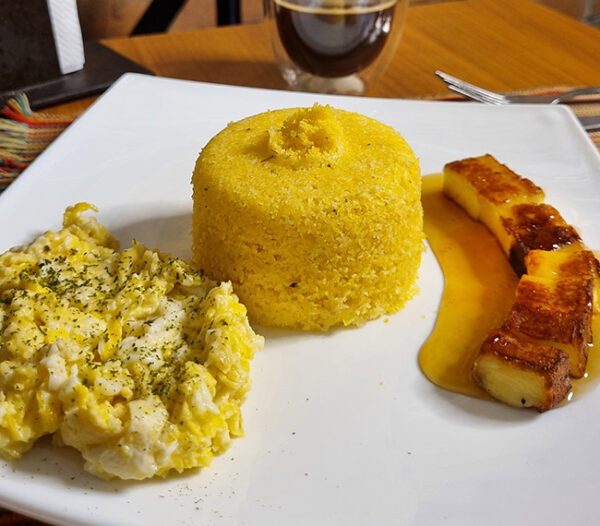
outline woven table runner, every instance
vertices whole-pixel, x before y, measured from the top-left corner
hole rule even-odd
[[[0,112],[0,191],[7,187],[74,119],[75,117],[53,115],[44,113],[35,113],[31,110],[26,95],[19,95],[8,100]]]
[[[0,192],[10,184],[77,116],[54,115],[41,112],[32,112],[25,95],[21,95],[9,100],[0,112]],[[600,116],[600,94],[581,97],[568,104],[577,116]],[[0,526],[43,526],[43,523],[0,508]],[[521,94],[559,94],[575,88],[564,86],[544,88],[517,92]],[[420,100],[463,101],[467,99],[459,95],[445,94],[421,98]],[[588,133],[590,137],[600,151],[600,130]]]

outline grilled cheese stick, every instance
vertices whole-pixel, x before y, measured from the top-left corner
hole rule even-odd
[[[444,168],[444,192],[462,207],[473,218],[483,223],[495,236],[515,270],[521,276],[514,303],[500,329],[494,329],[482,346],[473,368],[474,379],[487,391],[499,400],[517,407],[535,407],[541,411],[552,408],[565,398],[570,388],[569,375],[580,378],[584,374],[587,361],[588,345],[592,339],[592,315],[600,313],[600,264],[592,252],[586,249],[574,227],[568,225],[555,208],[543,202],[544,192],[530,181],[513,172],[489,155],[448,163]]]
[[[518,285],[515,301],[503,324],[504,330],[526,341],[532,341],[541,345],[551,346],[565,352],[569,359],[569,371],[572,377],[580,378],[584,375],[588,354],[588,345],[592,338],[592,308],[593,278],[584,276],[570,279],[562,278],[555,280],[527,275],[523,275]]]
[[[567,224],[558,211],[553,207],[544,203],[531,204],[524,203],[511,206],[507,215],[502,217],[502,226],[511,242],[507,254],[510,262],[517,274],[521,275],[528,272],[524,257],[532,250],[553,251],[560,247],[575,245],[579,248],[583,247],[580,237],[573,226]]]
[[[474,370],[475,380],[492,396],[498,400],[514,407],[533,407],[541,411],[549,410],[563,400],[571,388],[568,359],[563,352],[555,348],[522,341],[504,330],[497,329],[492,331],[482,346],[477,361],[477,366]]]
[[[576,279],[580,278],[584,280],[593,279],[593,296],[592,303],[594,315],[600,314],[600,264],[591,250],[586,249],[576,245],[569,245],[553,251],[535,250],[530,251],[525,258],[525,265],[529,275],[553,280],[562,279]]]
[[[472,158],[451,162],[444,167],[444,193],[462,207],[474,219],[483,223],[495,236],[518,275],[525,273],[524,256],[532,249],[549,250],[580,241],[579,236],[573,227],[567,224],[556,209],[542,202],[544,198],[544,191],[528,179],[521,177],[487,153],[480,157]]]

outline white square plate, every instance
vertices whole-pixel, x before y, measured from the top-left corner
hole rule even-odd
[[[588,524],[600,513],[597,485],[600,462],[600,391],[596,390],[556,410],[540,415],[445,392],[430,384],[418,370],[417,354],[433,325],[443,285],[441,273],[430,250],[425,254],[420,275],[420,292],[401,313],[357,329],[318,334],[263,330],[268,342],[253,364],[253,388],[243,408],[247,436],[239,440],[209,468],[161,480],[138,483],[101,481],[85,474],[76,451],[51,447],[44,439],[18,463],[0,462],[0,505],[55,523],[95,525],[202,524],[329,524],[425,525]],[[119,80],[96,104],[62,134],[0,198],[0,251],[29,241],[45,230],[59,228],[64,207],[83,200],[99,206],[99,217],[127,247],[133,238],[183,257],[190,257],[191,175],[196,157],[204,144],[230,121],[270,109],[324,103],[368,115],[396,127],[420,157],[423,174],[439,172],[445,162],[489,152],[545,189],[548,201],[580,230],[588,246],[600,248],[600,157],[568,108],[553,106],[496,107],[471,104],[339,97],[222,86],[128,74]]]

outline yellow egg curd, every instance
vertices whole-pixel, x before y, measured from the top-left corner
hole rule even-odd
[[[242,435],[240,406],[250,385],[250,361],[264,341],[249,328],[245,307],[239,303],[228,281],[217,285],[183,261],[136,244],[120,253],[116,242],[96,219],[82,214],[93,206],[81,203],[65,211],[63,230],[43,234],[28,246],[15,248],[0,255],[0,451],[6,458],[17,459],[43,435],[54,434],[55,442],[77,448],[84,457],[86,470],[104,478],[141,479],[210,464],[213,455],[225,450],[233,437]]]

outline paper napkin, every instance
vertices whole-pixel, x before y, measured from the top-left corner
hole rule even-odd
[[[62,74],[67,74],[82,69],[85,61],[84,52],[83,41],[77,9],[76,0],[47,0],[48,9],[54,37],[59,66]]]

